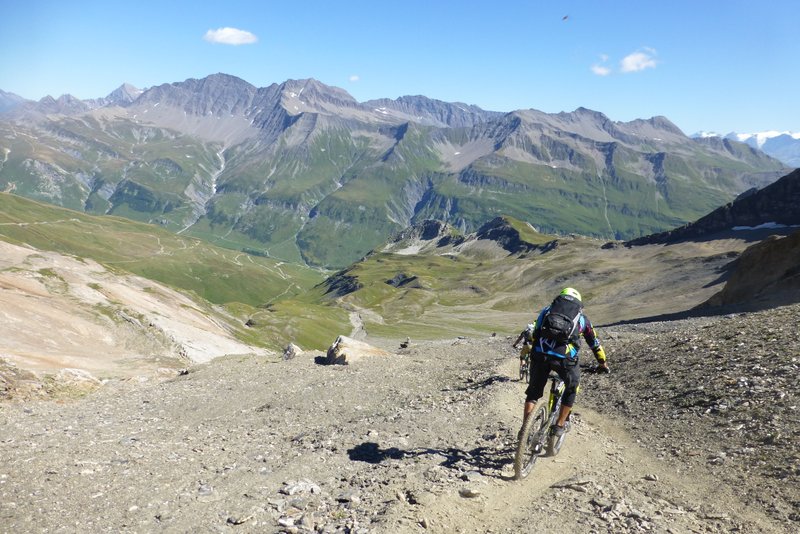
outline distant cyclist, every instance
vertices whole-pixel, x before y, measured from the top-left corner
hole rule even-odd
[[[522,346],[519,349],[519,359],[520,369],[522,369],[529,357],[532,346],[534,328],[534,324],[529,323],[523,331],[519,335],[512,345],[513,349],[517,349],[520,342],[522,342]]]
[[[531,337],[532,347],[531,358],[532,362],[531,379],[526,392],[526,399],[524,407],[524,418],[528,417],[533,410],[538,399],[542,397],[549,373],[551,369],[557,372],[566,385],[562,398],[562,404],[556,425],[553,429],[554,434],[558,436],[562,435],[577,394],[580,378],[580,372],[578,364],[578,354],[580,346],[580,337],[583,336],[598,362],[598,372],[610,372],[604,350],[589,319],[584,315],[580,292],[572,288],[564,288],[550,306],[545,307],[540,313],[535,323]]]

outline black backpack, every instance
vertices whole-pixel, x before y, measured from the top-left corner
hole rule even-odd
[[[541,333],[542,337],[555,340],[562,343],[577,342],[579,335],[579,323],[582,310],[581,302],[568,295],[559,295],[553,302],[542,320],[541,329]]]

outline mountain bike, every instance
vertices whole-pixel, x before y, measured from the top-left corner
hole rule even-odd
[[[561,399],[565,386],[563,381],[556,373],[551,373],[548,379],[550,386],[549,395],[545,396],[538,400],[533,410],[525,421],[520,432],[514,463],[514,478],[518,480],[527,477],[539,456],[544,452],[549,456],[554,456],[560,451],[570,424],[568,419],[565,428],[565,432],[558,436],[552,434],[551,429],[557,422],[561,404]]]
[[[520,354],[522,357],[522,359],[519,370],[519,380],[527,383],[529,381],[531,364],[530,357],[531,346],[527,343],[522,346],[520,350]]]
[[[527,354],[523,359],[520,365],[519,373],[519,377],[520,381],[528,382],[530,377],[530,358]]]

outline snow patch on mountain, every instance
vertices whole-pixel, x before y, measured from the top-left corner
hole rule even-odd
[[[728,138],[734,137],[738,141],[746,143],[752,140],[760,150],[768,140],[782,135],[786,135],[795,139],[800,140],[800,133],[795,133],[787,131],[777,131],[772,130],[768,131],[753,133],[734,133],[728,134]]]

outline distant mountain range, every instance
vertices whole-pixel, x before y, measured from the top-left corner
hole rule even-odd
[[[581,108],[569,113],[550,114],[530,109],[503,113],[416,96],[358,102],[345,91],[313,80],[292,80],[259,88],[230,75],[219,74],[140,90],[126,84],[102,99],[80,100],[68,95],[32,103],[2,92],[0,122],[0,189],[93,214],[109,214],[159,224],[174,232],[201,237],[221,246],[331,269],[346,266],[386,241],[387,237],[416,222],[435,218],[470,233],[501,214],[528,222],[543,232],[628,239],[672,228],[703,215],[749,189],[766,186],[791,170],[783,163],[746,144],[723,138],[690,138],[663,116],[617,123],[599,112]]]
[[[696,137],[721,137],[745,143],[754,148],[758,149],[792,167],[800,167],[800,133],[772,131],[766,131],[764,132],[740,134],[733,132],[723,136],[712,132],[700,132],[694,135]]]

